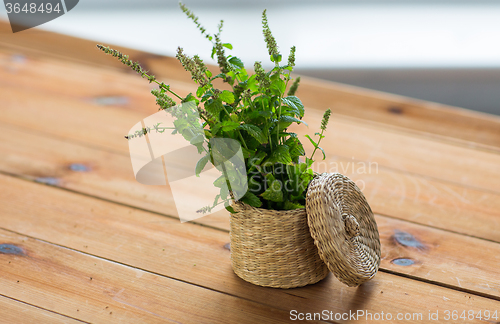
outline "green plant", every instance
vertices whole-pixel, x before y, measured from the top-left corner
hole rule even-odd
[[[195,23],[202,34],[213,44],[212,58],[216,58],[221,73],[214,75],[197,55],[190,57],[183,53],[183,49],[179,47],[176,57],[198,86],[195,94],[190,93],[185,97],[181,97],[142,68],[139,63],[131,61],[129,57],[117,51],[101,45],[98,48],[115,57],[148,80],[158,84],[158,89],[151,90],[159,107],[177,116],[184,113],[171,107],[178,105],[171,95],[184,103],[192,101],[196,104],[206,139],[215,138],[228,138],[236,140],[241,144],[247,172],[248,190],[241,200],[252,206],[280,210],[294,209],[304,207],[307,186],[314,176],[311,167],[316,150],[321,150],[325,159],[324,150],[319,147],[330,116],[329,108],[324,114],[317,142],[307,135],[307,137],[315,148],[310,157],[305,157],[305,152],[297,134],[287,131],[291,124],[303,124],[304,106],[299,98],[295,96],[300,80],[299,76],[290,84],[292,71],[295,64],[295,46],[291,47],[287,62],[283,63],[276,41],[269,27],[265,9],[262,15],[263,33],[273,67],[270,71],[265,72],[261,62],[255,62],[253,75],[249,74],[238,56],[226,55],[225,51],[233,48],[231,44],[222,42],[220,36],[223,26],[223,20],[219,24],[217,33],[212,35],[208,34],[195,15],[181,3],[181,10]],[[211,148],[209,144],[192,141],[198,134],[184,132],[186,125],[176,125],[174,132],[181,132],[186,139],[199,145],[199,151],[205,153],[198,163],[196,169],[197,176],[209,160]],[[215,198],[214,206],[207,206],[203,211],[208,211],[220,202],[224,202],[229,210],[228,202],[231,198],[231,192],[225,192],[219,178],[213,185],[221,187],[221,193]],[[156,125],[126,136],[129,139],[146,134],[151,131],[164,132],[165,128]],[[221,90],[216,88],[213,83],[218,78],[229,85],[231,90]]]

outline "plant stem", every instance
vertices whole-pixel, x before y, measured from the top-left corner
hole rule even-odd
[[[315,144],[315,147],[311,155],[310,161],[311,160],[312,160],[315,153],[318,148],[321,141],[324,136],[323,135],[324,130],[322,130],[319,136],[319,140],[318,141],[316,146]]]
[[[240,131],[238,130],[236,130],[240,138],[243,145],[246,149],[248,149],[247,145],[242,136]],[[227,110],[224,106],[224,105],[222,106],[224,111],[228,116],[229,117],[230,115]]]

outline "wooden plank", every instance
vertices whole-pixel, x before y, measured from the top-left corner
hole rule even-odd
[[[500,300],[500,275],[497,270],[500,262],[500,244],[431,228],[377,215],[376,219],[380,233],[382,248],[382,259],[381,268],[403,274],[426,281],[474,292]]]
[[[173,217],[178,218],[176,206],[169,186],[152,186],[139,184],[135,179],[129,156],[87,147],[42,134],[23,131],[9,125],[1,124],[0,128],[4,130],[0,135],[0,150],[3,155],[0,159],[0,170],[9,173],[18,175],[31,180],[77,191],[90,195],[145,209]],[[196,219],[197,223],[229,230],[229,222],[228,213],[224,211],[215,213]],[[193,193],[200,196],[204,193]],[[207,198],[213,201],[213,196]]]
[[[48,324],[60,323],[65,324],[69,324],[86,323],[81,321],[74,319],[27,304],[2,296],[0,296],[0,323],[9,324],[13,323],[22,324],[24,323],[29,324],[33,323]]]
[[[151,98],[151,107],[138,106],[133,109],[125,109],[128,105],[122,107],[97,105],[85,98],[75,99],[70,93],[74,85],[71,80],[71,75],[77,75],[79,80],[101,84],[104,89],[111,80],[101,83],[92,75],[99,75],[100,71],[73,65],[38,60],[26,63],[14,74],[0,70],[0,80],[9,80],[1,83],[0,94],[4,108],[0,115],[0,121],[45,132],[65,138],[116,151],[128,152],[128,144],[122,137],[135,123],[156,111]],[[500,185],[495,177],[500,163],[500,155],[492,152],[472,149],[440,142],[402,132],[384,129],[369,123],[357,122],[334,114],[323,145],[329,156],[336,155],[371,162],[397,170],[443,180],[474,188],[484,189],[500,193]],[[48,74],[55,68],[61,70],[51,80],[63,75],[55,88],[60,89],[65,83],[67,91],[58,90],[52,93],[45,85],[40,89],[36,80]],[[305,117],[311,128],[301,127],[293,128],[301,135],[309,133],[318,128],[322,113],[312,108]],[[18,75],[28,74],[29,80],[17,81]],[[136,101],[147,97],[147,90]],[[19,114],[19,107],[23,108],[23,114]],[[131,88],[130,96],[134,96],[134,92]],[[24,96],[27,90],[31,96]],[[29,86],[21,85],[28,82]],[[79,73],[73,73],[76,68]],[[87,73],[85,77],[81,73]]]
[[[0,230],[0,239],[2,243],[18,249],[17,254],[0,254],[0,261],[2,272],[0,279],[0,293],[46,309],[89,322],[96,323],[124,322],[129,323],[197,323],[203,322],[218,323],[257,323],[261,322],[280,323],[287,321],[287,313],[258,303],[252,302],[141,270],[43,242],[23,236]]]
[[[337,171],[351,178],[362,190],[374,212],[380,214],[450,231],[500,242],[500,197],[498,193],[486,190],[479,190],[468,187],[405,172],[401,172],[382,166],[378,167],[367,162],[341,158],[333,156],[327,159],[325,164],[318,163],[315,167],[319,172],[331,171]],[[326,169],[321,166],[330,167],[330,169]]]
[[[129,157],[124,155],[91,148],[41,134],[34,134],[19,131],[9,126],[4,126],[10,134],[0,135],[0,140],[5,139],[0,145],[0,147],[5,149],[4,154],[0,161],[0,170],[9,173],[15,174],[31,180],[77,191],[90,195],[160,213],[171,217],[178,218],[176,206],[169,186],[156,186],[142,185],[135,180]],[[197,223],[220,228],[229,229],[227,213],[217,212],[196,220]]]
[[[488,147],[496,150],[500,149],[500,117],[488,115],[444,105],[432,103],[355,87],[304,77],[301,84],[300,95],[306,106],[323,110],[328,107],[332,108],[337,114],[374,121],[388,125],[429,133],[444,137],[459,139],[470,143],[470,145]],[[0,21],[1,46],[15,50],[21,53],[32,54],[75,62],[107,68],[119,69],[123,71],[127,68],[96,50],[95,46],[96,42],[43,31],[35,29],[31,29],[17,34],[11,34],[10,25]],[[190,78],[174,58],[159,56],[135,50],[114,46],[116,48],[129,54],[134,60],[138,60],[150,70],[161,78],[189,82]]]
[[[481,147],[497,151],[500,147],[500,117],[498,116],[450,106],[382,92],[311,78],[301,77],[301,86],[297,94],[309,108],[316,108],[320,111],[330,107],[333,112],[341,115],[368,120],[401,129],[427,133],[434,135],[434,139],[440,140],[444,138],[463,140],[465,145],[472,147]]]
[[[172,195],[168,186],[147,186],[136,183],[128,156],[87,147],[36,132],[28,132],[15,127],[0,123],[0,151],[4,154],[0,160],[0,171],[18,175],[34,181],[50,182],[54,185],[109,200],[172,216],[177,215]],[[368,200],[374,212],[381,214],[443,229],[500,242],[500,214],[500,195],[493,192],[468,188],[407,173],[403,173],[354,160],[343,159],[334,156],[324,163],[318,162],[315,169],[320,172],[339,172],[348,176],[360,186]],[[220,212],[200,218],[197,222],[229,231],[228,213]]]
[[[417,174],[421,177],[439,179],[465,187],[485,189],[489,191],[500,192],[500,187],[494,177],[500,170],[500,154],[492,152],[471,149],[448,144],[409,134],[381,128],[376,126],[344,119],[332,115],[330,124],[327,130],[326,136],[321,143],[329,157],[336,156],[374,163],[404,173]],[[307,116],[310,129],[319,129],[322,113],[312,109]],[[304,127],[294,126],[289,129],[301,134],[306,133]],[[305,142],[305,147],[311,147],[309,143]]]
[[[21,65],[15,73],[6,72],[10,66],[0,71],[0,94],[4,108],[0,116],[0,121],[38,130],[73,140],[128,153],[128,146],[123,137],[135,123],[156,111],[153,98],[147,91],[147,81],[141,88],[125,87],[131,80],[124,83],[124,87],[119,94],[130,91],[126,98],[139,97],[128,100],[132,103],[142,101],[151,105],[132,105],[126,104],[121,107],[98,105],[87,97],[76,97],[72,94],[73,88],[85,88],[87,84],[92,83],[92,88],[102,88],[92,98],[100,97],[106,92],[108,97],[113,94],[111,83],[115,82],[119,84],[126,78],[142,81],[138,76],[114,74],[110,71],[100,79],[96,77],[102,73],[99,69],[94,69],[77,65],[36,59],[27,61]],[[343,118],[339,115],[334,115],[323,145],[327,153],[360,160],[376,162],[381,165],[405,172],[415,173],[472,187],[500,192],[500,185],[494,176],[499,171],[500,155],[490,152],[472,149],[440,142],[399,131],[385,129],[379,126]],[[322,112],[310,108],[305,118],[311,128],[301,127],[294,128],[300,135],[311,133],[319,127]],[[51,74],[50,80],[43,84],[54,84],[40,86],[37,80]],[[178,88],[183,94],[188,92],[188,88]],[[19,107],[23,107],[23,114],[19,114]],[[27,90],[31,96],[24,96]],[[142,88],[143,93],[138,94]]]
[[[95,47],[98,42],[41,30],[36,28],[26,30],[21,33],[13,34],[9,24],[0,20],[0,34],[2,37],[0,40],[0,47],[19,53],[41,57],[76,63],[97,67],[100,69],[111,69],[131,72],[127,68],[117,61],[112,60]],[[149,69],[148,65],[152,62],[159,61],[161,65],[167,67],[170,75],[175,75],[176,79],[190,80],[190,75],[184,71],[182,67],[175,58],[162,56],[140,51],[125,48],[118,46],[112,46],[116,49],[128,54],[135,60],[140,60]]]
[[[227,233],[186,223],[182,224],[161,216],[120,206],[61,190],[9,177],[0,176],[0,190],[7,193],[0,198],[0,212],[3,216],[2,227],[16,232],[104,258],[243,298],[267,304],[285,311],[318,312],[325,310],[342,313],[360,309],[372,312],[421,312],[426,314],[447,309],[463,311],[471,309],[475,311],[498,308],[498,301],[482,297],[477,294],[497,298],[499,285],[491,286],[492,282],[499,282],[495,261],[484,262],[482,254],[468,253],[466,263],[460,264],[463,251],[470,251],[462,243],[470,247],[477,246],[491,256],[498,255],[499,244],[472,238],[463,240],[461,236],[435,230],[427,233],[427,229],[402,222],[386,225],[380,219],[384,260],[384,266],[398,256],[410,258],[425,265],[399,269],[393,268],[387,269],[427,280],[462,290],[455,290],[383,272],[379,272],[373,280],[358,289],[348,288],[330,275],[327,279],[315,285],[291,290],[267,289],[244,282],[232,273],[228,251],[224,247],[229,238]],[[426,248],[421,251],[413,251],[409,248],[400,248],[389,242],[397,229],[412,234]],[[451,240],[443,249],[438,249],[443,240]],[[398,238],[400,242],[410,245],[411,239]],[[440,272],[448,267],[456,267],[446,273]],[[473,268],[478,261],[482,261],[481,265]],[[471,271],[478,275],[471,278]],[[463,286],[458,286],[457,277]],[[454,281],[445,279],[452,276]],[[440,258],[447,253],[448,258]]]
[[[407,290],[409,286],[409,291],[413,293],[413,291],[416,291],[417,298],[415,303],[423,307],[426,305],[423,301],[425,300],[424,297],[425,295],[421,292],[427,293],[432,292],[436,292],[432,290],[434,290],[435,286],[421,283],[415,285],[415,281],[408,281],[407,279],[403,279],[399,277],[386,274],[379,274],[379,276],[382,275],[380,283],[385,288],[384,284],[385,284],[390,287],[398,286],[399,284],[399,288],[405,287]],[[485,272],[481,272],[478,270],[481,273],[481,277],[479,279],[479,283],[475,281],[466,283],[465,289],[464,287],[462,287],[456,286],[457,289],[462,289],[467,291],[474,290],[469,288],[472,285],[477,285],[481,286],[481,284],[484,289],[485,287],[484,282],[480,281],[488,277],[489,273],[489,272],[493,271],[491,269],[491,265],[487,265],[487,271]],[[370,296],[370,293],[374,286],[370,286],[366,285],[361,292],[363,298],[357,298],[357,299],[353,297],[351,300],[354,304],[358,304],[359,306],[361,299],[366,299],[367,295]],[[423,276],[422,274],[419,274],[424,280],[440,282],[448,286],[450,286],[444,278],[439,279],[439,276],[433,276],[431,272],[431,275],[427,274],[427,276]],[[458,297],[462,295],[463,294],[455,294],[457,295],[453,295],[453,300],[454,301],[447,305],[459,305],[464,306],[462,302],[461,304]],[[470,277],[470,273],[463,272],[463,268],[459,271],[460,275],[459,277],[458,275],[457,285],[461,285],[461,279],[460,281],[462,275]],[[397,303],[392,300],[388,301],[386,299],[385,303],[386,304],[382,303],[375,304],[375,306],[386,305],[394,305],[399,306],[401,305]],[[408,172],[409,171],[406,167],[409,165],[413,166],[408,160],[404,160],[402,171]],[[438,299],[439,298],[427,298],[427,301],[434,304]],[[450,290],[443,288],[439,288],[438,293],[448,292]],[[408,297],[404,300],[409,304],[411,300],[411,302],[415,302],[413,298]],[[334,289],[321,289],[323,290],[321,291],[328,290],[329,295],[331,296],[334,291]],[[455,252],[453,260],[455,261],[459,259],[457,255],[457,254],[456,250]],[[490,297],[491,292],[477,292],[485,295],[489,295]],[[432,262],[432,258],[428,260],[422,257],[418,260],[424,259],[428,263]],[[428,240],[429,237],[435,237],[432,235],[424,235],[420,237],[428,238],[427,239]],[[300,289],[294,291],[305,291],[307,295],[308,291],[310,290],[303,288],[305,289],[300,290]],[[437,255],[445,255],[445,251],[440,251]],[[392,165],[387,161],[383,161],[385,162],[387,166],[391,167]],[[73,206],[68,205],[65,209],[70,210]],[[443,296],[443,300],[448,301],[449,297]],[[416,162],[418,162],[422,163],[423,162],[429,162],[425,160],[420,160]],[[468,261],[465,265],[470,266],[470,265],[472,261]],[[397,278],[396,281],[396,285],[392,279],[393,277]],[[357,125],[362,125],[362,123],[354,122],[353,123]],[[498,291],[497,287],[493,287],[493,291]],[[361,146],[361,148],[365,148],[371,146],[369,145],[364,146],[366,147]],[[432,175],[428,175],[428,177],[431,177],[436,175],[434,174],[430,174]],[[89,225],[91,224],[87,224],[87,225],[89,229],[93,228]],[[400,255],[396,253],[397,254],[391,254],[391,257],[395,255],[398,256]],[[480,183],[484,182],[484,178],[479,181]],[[399,301],[406,297],[398,298],[398,302]],[[372,304],[367,304],[371,307],[374,307],[372,302]],[[97,141],[92,143],[92,145],[96,145]],[[404,273],[413,276],[415,275],[411,273],[410,274],[406,273]],[[309,287],[311,289],[320,285],[317,285],[313,287]],[[326,294],[322,296],[325,298],[328,296]],[[490,248],[491,251],[491,246],[486,246],[486,248]],[[420,271],[424,271],[422,270],[419,270],[414,272],[417,273]],[[414,260],[418,258],[413,255]],[[373,285],[376,281],[369,283]],[[343,295],[343,291],[341,289],[341,296]],[[403,296],[394,296],[394,295],[391,297],[401,297]],[[403,141],[403,144],[409,144],[408,143]],[[469,150],[471,151],[466,151],[469,152],[474,152],[474,150]],[[382,308],[375,308],[377,307],[373,308],[376,309],[380,310]],[[483,167],[485,165],[479,165],[479,167]],[[489,172],[493,169],[489,168],[488,172]],[[441,233],[439,231],[438,233],[434,233],[434,235]],[[467,249],[469,255],[471,252]],[[394,132],[392,133],[399,134],[398,132]],[[68,104],[71,100],[67,100]],[[463,156],[459,155],[457,155],[461,158]],[[480,260],[476,260],[476,262],[480,262]],[[458,273],[453,273],[451,274],[455,275]],[[391,280],[391,281],[390,285],[388,280]],[[345,121],[349,122],[348,118]],[[377,129],[377,126],[372,127]],[[442,147],[437,147],[438,150]],[[475,241],[473,241],[473,243],[478,243]],[[467,295],[465,292],[465,297],[467,297]],[[473,298],[475,297],[473,296],[468,296]],[[389,143],[391,144],[395,144],[394,141],[393,143]],[[461,249],[460,248],[459,252],[463,250]],[[436,308],[432,308],[434,309],[438,309],[437,306]],[[46,128],[42,130],[46,131]],[[355,142],[354,144],[360,144]],[[425,150],[424,153],[428,153]],[[408,255],[408,252],[404,253]],[[450,276],[450,273],[446,274]],[[422,289],[424,290],[419,290],[418,288]],[[398,292],[402,290],[404,289],[400,289]],[[262,296],[258,296],[261,298],[262,300]],[[388,150],[387,146],[385,149]],[[472,185],[475,186],[474,182]],[[50,232],[51,231],[46,229],[46,230]],[[105,234],[106,235],[106,233],[102,233],[100,234]],[[449,179],[448,179],[450,181],[454,181]],[[55,233],[51,232],[53,233],[51,234],[57,234]],[[480,298],[476,296],[475,298]],[[79,108],[83,108],[81,107],[76,107]],[[109,231],[107,234],[110,234]],[[342,125],[338,125],[336,126],[340,126]],[[390,133],[392,132],[388,132],[386,133]],[[371,144],[373,143],[369,143],[367,144]],[[404,145],[402,146],[404,149]],[[346,152],[350,152],[349,150]],[[115,220],[115,222],[119,222],[117,221]],[[492,244],[494,243],[488,242]],[[365,128],[364,125],[363,128]],[[101,129],[98,130],[101,131]],[[384,139],[384,137],[381,138]],[[358,158],[357,155],[356,158]],[[61,221],[64,222],[64,220]],[[450,263],[453,264],[453,262]],[[339,301],[342,302],[342,300]],[[495,173],[490,173],[493,174]],[[468,180],[470,179],[465,179]],[[139,254],[141,253],[136,253]],[[387,269],[390,270],[392,269]],[[428,288],[431,287],[433,288]],[[491,287],[486,287],[489,288]],[[393,292],[395,291],[390,291]],[[351,305],[352,307],[352,302]],[[321,308],[316,308],[319,309]],[[417,308],[412,308],[415,309]]]

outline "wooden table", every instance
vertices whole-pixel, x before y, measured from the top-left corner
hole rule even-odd
[[[363,314],[356,321],[369,322],[378,318],[391,322],[435,322],[428,318],[457,323],[479,322],[489,312],[489,323],[498,323],[500,316],[500,118],[470,111],[343,85],[304,78],[298,93],[307,107],[305,119],[311,128],[298,128],[297,132],[313,134],[325,109],[330,107],[333,113],[324,144],[328,156],[327,165],[357,181],[375,212],[382,243],[382,267],[374,279],[358,288],[345,287],[331,274],[320,283],[302,288],[285,290],[258,287],[241,280],[231,271],[227,213],[220,213],[182,224],[175,217],[175,206],[167,186],[144,186],[136,182],[131,167],[127,142],[123,137],[134,124],[157,110],[148,82],[97,50],[94,42],[35,30],[12,34],[7,23],[0,24],[0,323],[133,323],[261,323],[284,322],[312,313],[327,314],[314,322],[345,322],[348,314]],[[195,90],[189,76],[175,59],[131,50],[124,50],[182,95]],[[369,170],[359,168],[363,163],[373,168]]]

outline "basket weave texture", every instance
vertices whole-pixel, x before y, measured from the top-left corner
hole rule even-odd
[[[337,173],[324,173],[311,181],[307,190],[306,205],[309,228],[319,250],[320,256],[338,279],[349,286],[357,286],[371,279],[379,269],[381,254],[378,229],[371,209],[366,199],[356,184],[347,177]]]
[[[232,266],[235,273],[244,280],[262,286],[280,288],[290,288],[299,287],[318,282],[327,276],[329,271],[319,254],[309,230],[305,208],[286,211],[279,211],[256,208],[237,201],[232,207],[237,213],[231,214],[230,220],[231,258]]]

